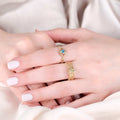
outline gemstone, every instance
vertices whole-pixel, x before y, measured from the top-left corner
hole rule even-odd
[[[61,50],[61,53],[65,53],[65,50]]]

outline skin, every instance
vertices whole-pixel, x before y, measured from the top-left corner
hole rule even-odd
[[[75,71],[75,79],[71,81],[64,81],[58,82],[55,81],[63,80],[68,78],[68,71],[65,63],[61,64],[61,58],[58,53],[58,49],[57,47],[41,50],[36,51],[30,54],[26,55],[13,59],[20,62],[20,66],[14,70],[20,71],[28,69],[34,67],[41,66],[33,70],[28,70],[27,72],[15,73],[11,74],[9,77],[16,76],[19,80],[18,84],[14,87],[29,84],[57,82],[49,86],[47,86],[34,90],[29,90],[24,92],[24,94],[31,93],[34,99],[25,103],[30,103],[47,100],[57,99],[78,94],[84,94],[85,96],[81,98],[71,102],[60,106],[76,107],[75,108],[85,105],[101,101],[111,94],[120,90],[120,41],[109,37],[92,32],[85,29],[77,29],[73,30],[65,29],[57,29],[45,32],[47,34],[56,42],[67,43],[63,47],[67,52],[64,58],[66,62],[72,61]],[[34,80],[32,79],[32,75],[35,75]]]
[[[0,74],[1,72],[0,78],[0,82],[6,84],[6,80],[10,74],[12,74],[16,72],[18,73],[21,71],[9,71],[7,68],[6,63],[14,58],[18,57],[22,55],[27,55],[25,54],[31,53],[37,50],[50,48],[55,46],[55,44],[54,42],[47,34],[36,31],[36,33],[18,34],[12,34],[5,32],[1,30],[0,31]],[[21,102],[21,96],[24,92],[30,90],[30,89],[34,90],[45,86],[47,85],[41,83],[40,84],[36,84],[32,85],[32,83],[30,86],[29,84],[22,86],[16,88],[12,87],[9,88],[13,91],[13,92],[19,99]],[[54,107],[58,106],[57,102],[54,100],[47,100],[45,101],[41,101],[43,102],[38,101],[33,103],[29,103],[26,105],[32,106],[36,106],[40,105],[51,108]],[[58,101],[60,104],[64,104],[68,101],[71,100],[71,97],[67,98],[61,99]],[[28,86],[29,85],[29,88]]]

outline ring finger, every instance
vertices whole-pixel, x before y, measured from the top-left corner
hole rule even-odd
[[[37,68],[35,69],[29,70],[29,71],[16,74],[16,73],[12,75],[11,76],[7,81],[8,86],[9,85],[16,86],[20,86],[28,84],[44,83],[48,83],[50,82],[63,80],[68,79],[69,75],[68,77],[68,72],[66,64],[54,64],[56,65],[51,65]],[[73,62],[74,69],[76,70],[77,68],[77,64]],[[78,73],[77,75],[77,71],[73,74],[75,74],[75,78],[79,78]],[[33,79],[34,76],[34,81]],[[79,74],[81,74],[80,72]]]

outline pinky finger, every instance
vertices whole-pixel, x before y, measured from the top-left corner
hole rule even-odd
[[[86,95],[86,96],[76,100],[68,104],[61,105],[58,107],[71,107],[76,108],[86,105],[91,104],[97,102],[97,98],[96,100],[97,96],[96,98],[95,94],[90,94]]]

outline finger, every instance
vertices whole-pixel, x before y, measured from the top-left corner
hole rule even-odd
[[[10,87],[10,88],[12,92],[16,95],[18,99],[22,102],[21,97],[21,96],[24,92],[30,90],[26,87],[28,86],[24,86],[16,88]],[[11,52],[10,50],[10,53],[6,56],[6,60],[10,60],[9,59],[17,56],[21,53],[18,53],[18,50],[17,52],[14,48]],[[6,64],[4,67],[6,68],[6,69],[3,71],[7,73],[3,76],[6,76],[6,80],[8,77],[8,75],[15,73],[12,71],[7,70],[7,68]],[[31,105],[35,106],[40,104],[38,103],[32,103]],[[29,104],[30,103],[26,104],[29,105]]]
[[[61,56],[60,56],[58,47],[55,47],[47,49],[37,51],[31,54],[30,54],[23,56],[20,57],[13,60],[8,63],[8,69],[13,69],[17,71],[19,71],[31,68],[33,67],[44,66],[52,64],[59,63],[61,62]],[[74,60],[76,56],[74,46],[76,43],[72,44],[71,44],[63,46],[63,50],[64,48],[66,52],[66,55],[64,55],[64,61],[72,61]]]
[[[20,101],[21,103],[22,101],[21,96],[24,92],[29,90],[27,86],[24,86],[16,88],[10,87],[11,91],[15,94]],[[31,103],[26,103],[26,105],[31,106],[37,106],[41,105],[37,102],[33,103],[29,104]]]
[[[23,39],[22,37],[23,40],[19,40],[16,46],[16,48],[19,52],[20,53],[16,52],[18,53],[7,54],[10,56],[7,56],[7,60],[16,57],[14,56],[24,55],[34,51],[34,50],[39,48],[39,49],[43,48],[41,49],[45,48],[50,47],[56,46],[55,45],[52,39],[46,35],[43,34],[38,36],[37,34],[33,35],[32,33],[32,36],[28,38]],[[12,90],[16,95],[17,97],[21,99],[22,98],[18,96],[22,96],[20,95],[27,90],[30,90],[26,87],[28,86],[24,86],[17,89],[18,88],[11,88]],[[38,104],[37,105],[39,104],[37,103],[35,104],[34,102],[34,105]],[[33,86],[36,87],[37,89],[37,86]]]
[[[16,74],[12,74],[8,80],[7,79],[7,84],[10,86],[20,86],[29,84],[44,83],[48,83],[50,82],[63,80],[68,79],[69,75],[68,77],[68,69],[66,65],[67,64],[54,64],[56,65],[52,65],[41,67],[34,69],[21,73]],[[74,75],[75,77],[73,78],[79,78],[79,76],[76,70],[77,70],[77,63],[76,65],[73,61],[74,71],[75,69]],[[34,75],[34,79],[33,81],[33,77]],[[81,74],[80,71],[79,74]]]
[[[21,55],[24,55],[29,54],[36,50],[44,49],[54,47],[55,45],[54,41],[47,35],[44,33],[40,34],[40,35],[37,33],[33,33],[31,34],[27,34],[28,37],[29,36],[28,38],[24,37],[21,37],[16,44],[15,48],[13,50],[15,49],[15,52],[17,51],[17,53],[18,54],[20,55],[15,56],[17,57]],[[16,53],[12,53],[13,54],[7,54],[7,60],[9,60],[10,62],[11,58],[13,58],[11,59],[15,58],[14,54],[16,54]],[[25,36],[26,34],[24,35]],[[21,40],[22,39],[24,40]]]
[[[37,102],[35,103],[22,103],[22,105],[26,105],[30,107],[40,106],[41,105]],[[56,107],[57,107],[57,106],[56,105]]]
[[[27,85],[19,87],[15,88],[16,87],[12,88],[14,87],[10,87],[11,91],[16,95],[18,99],[22,102],[21,97],[22,94],[26,91],[30,90],[27,86]],[[30,104],[28,103],[25,105],[32,106],[37,106],[41,105],[37,102],[33,103]],[[10,73],[11,72],[13,71],[8,71],[9,75]]]
[[[41,102],[41,104],[47,107],[51,108],[55,106],[56,106],[57,103],[53,100],[48,101],[50,102],[45,101]],[[48,46],[49,44],[51,48],[52,45],[52,47],[56,45],[54,44],[51,45],[48,41],[47,43],[48,43],[47,45],[43,43],[45,41],[46,43],[46,40],[43,40],[43,37],[40,42],[42,42],[42,45],[40,45],[44,48],[49,48],[49,46]],[[68,101],[70,101],[69,97],[65,98],[64,98],[60,100],[59,101],[60,105],[62,103],[63,104]],[[28,86],[32,89],[35,89],[40,88],[40,85],[30,85]],[[40,31],[36,30],[34,31],[38,32]],[[45,84],[41,84],[42,86],[41,87]],[[49,37],[49,39],[50,39],[50,38]],[[52,41],[52,40],[51,39],[51,41]],[[49,85],[49,84],[48,83],[48,85]],[[70,98],[71,98],[71,97],[70,96]],[[55,103],[56,103],[56,104],[55,105]],[[51,105],[52,105],[52,106],[51,107]]]
[[[30,91],[26,91],[22,96],[23,101],[33,102],[37,101],[41,101],[53,99],[57,99],[73,95],[83,93],[87,93],[91,92],[90,82],[86,81],[88,80],[79,79],[77,80],[69,81],[59,82],[49,86],[41,88],[41,89],[34,90]],[[29,99],[26,100],[26,98],[29,98],[26,96],[30,96]]]
[[[11,60],[9,59],[14,58],[20,55],[25,55],[29,50],[29,52],[33,50],[34,48],[32,44],[31,45],[29,40],[25,40],[21,41],[20,39],[20,41],[17,45],[21,45],[22,47],[22,49],[19,49],[19,46],[16,47],[18,48],[14,48],[14,49],[9,51],[9,54],[7,54],[6,59],[6,61]],[[16,95],[18,99],[22,102],[21,97],[21,96],[24,92],[29,90],[27,86],[21,86],[23,87],[18,87],[16,88],[10,87],[11,91]],[[7,71],[6,70],[7,74],[8,75],[12,73],[13,75],[13,71],[9,71],[7,70],[7,66],[5,66]],[[26,104],[31,106],[32,104],[32,106],[41,105],[38,103],[34,103],[30,104]]]
[[[23,101],[21,100],[21,96],[24,92],[30,90],[26,87],[28,86],[24,86],[16,88],[10,87],[11,91],[13,91],[13,92],[19,99],[19,100]],[[11,74],[15,73],[12,71],[8,71],[7,69],[6,74],[6,78]],[[5,82],[5,84],[6,84],[6,83]]]
[[[71,107],[76,108],[90,104],[97,102],[97,98],[96,98],[95,94],[89,94],[86,96],[81,98],[74,101],[70,103],[58,106],[59,107]],[[55,106],[55,108],[56,108],[56,107]]]
[[[36,40],[35,38],[34,41],[36,48],[40,49],[44,49],[54,47],[55,45],[55,43],[47,34],[43,33],[39,34],[37,30],[36,29],[36,34],[35,32],[36,38],[35,36]]]
[[[47,107],[52,109],[53,108],[58,106],[57,102],[54,100],[47,100],[45,101],[41,101],[42,106]]]
[[[85,29],[81,28],[82,29],[58,29],[46,31],[44,32],[46,33],[56,42],[68,43],[72,43],[77,41],[80,40],[84,40],[89,38],[90,37],[91,37],[92,32],[89,31]]]
[[[45,31],[45,33],[49,35],[55,42],[69,43],[71,43],[77,41],[78,38],[77,35],[78,34],[77,29],[57,29],[53,30]]]
[[[41,105],[49,108],[53,108],[57,106],[58,106],[58,105],[55,100],[49,100],[45,101],[41,101],[40,103]],[[32,90],[33,90],[47,86],[44,84],[37,84],[35,85],[29,85],[29,89]]]
[[[16,34],[18,41],[17,39],[17,43],[15,43],[15,47],[21,54],[22,55],[27,54],[39,49],[50,48],[55,46],[55,45],[54,41],[46,34],[44,33],[38,34],[37,32],[35,33],[25,33],[22,35]]]
[[[33,85],[27,85],[28,89],[30,90],[34,90],[42,87],[44,85],[40,84],[37,84]],[[41,102],[38,102],[39,105],[42,105]],[[24,103],[23,102],[23,104],[24,104]],[[30,106],[30,105],[29,104],[29,106]]]
[[[11,91],[15,94],[20,101],[21,103],[22,101],[21,96],[24,92],[29,90],[27,86],[24,86],[16,88],[10,87]],[[28,103],[25,105],[32,106],[37,106],[41,105],[37,102],[33,103],[30,104]]]
[[[60,99],[56,99],[56,100],[59,105],[66,104],[72,101],[73,100],[71,96],[67,97],[65,97]],[[56,82],[53,82],[49,83],[46,84],[51,85],[55,83]]]
[[[19,100],[23,101],[21,99],[21,96],[24,92],[30,90],[26,87],[28,86],[23,86],[21,87],[16,88],[10,87],[10,88],[19,99]]]
[[[55,45],[55,44],[51,38],[47,36],[43,37],[45,36],[42,37],[41,35],[40,37],[37,42],[37,40],[35,40],[35,42],[37,45],[36,44],[37,47],[36,48],[40,49],[44,49],[52,47],[56,46]],[[57,104],[55,100],[51,100],[47,101],[40,102],[39,101],[40,105],[47,107],[52,108],[56,106],[57,106]],[[28,86],[30,90],[32,90],[40,88],[45,86],[47,85],[40,83],[42,84],[28,85]],[[35,32],[38,32],[38,30],[35,30]],[[39,44],[40,42],[40,46]]]

